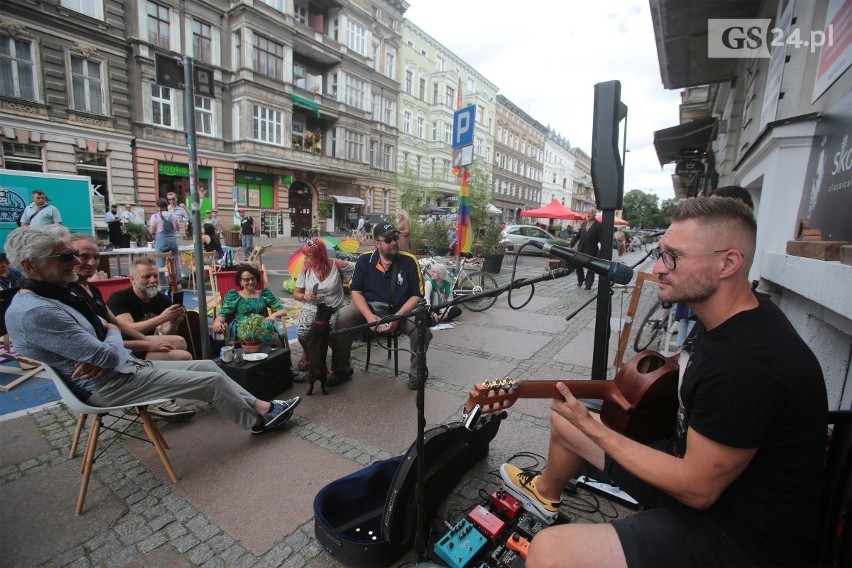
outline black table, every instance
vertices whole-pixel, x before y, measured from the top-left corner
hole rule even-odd
[[[291,369],[291,353],[289,349],[281,348],[274,350],[265,347],[262,352],[269,356],[263,360],[252,362],[246,361],[241,364],[237,364],[233,362],[226,363],[217,357],[214,362],[231,378],[256,397],[268,401],[274,399],[282,392],[291,388],[293,384],[293,377]]]

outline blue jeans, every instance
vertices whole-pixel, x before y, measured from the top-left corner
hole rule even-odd
[[[241,240],[242,247],[244,254],[246,258],[250,255],[254,247],[253,242],[253,235],[242,235]]]
[[[155,235],[155,251],[159,253],[167,252],[171,252],[175,260],[176,277],[179,281],[181,275],[179,256],[179,251],[177,239],[175,234],[167,235],[160,232]],[[160,275],[160,285],[165,286],[169,284],[162,272]],[[165,267],[165,260],[157,258],[156,262],[159,268]]]

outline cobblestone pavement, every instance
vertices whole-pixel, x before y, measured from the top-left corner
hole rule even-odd
[[[110,567],[131,566],[277,567],[334,566],[338,563],[321,548],[314,536],[313,518],[307,517],[293,530],[279,536],[273,545],[259,554],[250,551],[239,538],[220,527],[174,484],[161,480],[159,462],[150,470],[123,439],[113,444],[98,458],[92,475],[116,509],[116,513],[84,530],[80,525],[98,517],[104,500],[93,499],[91,487],[86,510],[80,518],[71,516],[78,483],[79,455],[72,459],[67,454],[76,419],[61,403],[26,416],[0,423],[0,497],[3,532],[0,538],[0,557],[4,566]],[[576,288],[574,276],[535,285],[535,298],[548,298],[517,311],[509,309],[503,296],[492,309],[480,314],[465,311],[457,328],[472,333],[488,331],[510,339],[506,344],[479,349],[434,340],[427,355],[430,362],[451,358],[473,368],[486,363],[508,369],[511,378],[575,376],[589,377],[588,361],[568,360],[558,355],[585,333],[586,341],[594,324],[595,303],[564,324],[557,324],[596,293]],[[494,472],[502,462],[520,452],[546,453],[548,422],[545,401],[527,401],[510,412],[487,458],[470,470],[442,507],[445,517],[479,502],[482,489],[489,492],[496,487]],[[341,423],[308,418],[297,412],[283,437],[294,435],[308,444],[305,456],[292,455],[294,466],[314,453],[332,453],[350,464],[351,471],[400,452],[360,438]],[[450,408],[461,408],[471,385],[437,369],[427,381],[427,400],[435,396]],[[598,522],[627,511],[607,504],[596,504],[588,494],[580,501],[568,501],[567,512],[581,521]],[[370,375],[405,384],[405,371],[395,378],[392,367],[373,363],[368,374],[358,373],[352,385]],[[19,528],[33,515],[47,518],[39,530],[24,532]],[[358,342],[353,350],[353,366],[363,365],[366,351]],[[538,329],[528,321],[534,317],[546,317],[552,330]],[[517,276],[536,276],[542,273],[540,266],[530,266]],[[536,346],[532,356],[519,356],[519,346]],[[650,286],[645,292],[639,312],[652,302]],[[513,291],[513,302],[522,302],[529,292]],[[116,434],[105,432],[99,447],[115,440]],[[69,486],[61,498],[53,496],[58,484]],[[353,423],[371,420],[368,414],[353,415]],[[353,389],[345,392],[357,404],[359,393]],[[285,499],[314,499],[312,495],[290,495]],[[195,404],[202,417],[207,414],[207,405]],[[292,343],[294,362],[300,354],[296,342]],[[208,461],[215,468],[215,449],[211,449]],[[501,285],[509,281],[506,269],[499,279]],[[199,427],[197,418],[184,427]],[[624,258],[639,260],[639,252]],[[331,480],[318,480],[317,489]],[[415,560],[411,552],[403,559]],[[322,402],[333,400],[335,392]],[[173,429],[168,436],[180,435]]]

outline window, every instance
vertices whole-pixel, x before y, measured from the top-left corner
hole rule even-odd
[[[426,94],[427,82],[425,78],[421,77],[419,80],[419,99],[423,101],[427,100],[426,99]]]
[[[408,94],[412,94],[413,72],[409,70],[406,70],[405,75],[405,92]]]
[[[411,129],[411,117],[412,119],[411,111],[404,111],[403,124],[403,132],[410,135]]]
[[[29,40],[0,35],[0,95],[20,98],[32,101],[37,101],[33,49],[33,43]]]
[[[451,143],[452,133],[452,125],[447,123],[444,123],[444,139],[445,143]]]
[[[277,145],[282,145],[283,120],[281,111],[258,105],[254,105],[253,110],[253,125],[252,136],[254,140],[265,142]]]
[[[254,50],[254,69],[259,73],[278,80],[283,80],[284,46],[259,35],[255,35]]]
[[[105,202],[108,195],[108,182],[107,159],[106,154],[93,153],[77,150],[75,154],[76,171],[77,175],[89,176],[96,195],[93,195],[93,213],[103,215],[106,211]]]
[[[436,105],[438,104],[438,98],[439,86],[437,82],[433,84],[433,98],[432,103]]]
[[[298,87],[302,88],[306,88],[306,68],[304,65],[294,62],[293,67],[293,84]]]
[[[357,108],[364,110],[368,110],[366,98],[365,84],[363,80],[350,76],[346,76],[346,103]]]
[[[211,48],[212,42],[212,29],[210,25],[194,20],[192,21],[193,44],[193,53],[196,60],[206,63],[212,63],[212,52]]]
[[[168,49],[170,46],[170,28],[169,9],[149,0],[147,7],[147,12],[148,16],[147,21],[148,41],[157,46]]]
[[[445,61],[442,57],[438,56],[436,58],[436,71],[440,72],[444,71],[445,65]]]
[[[454,107],[455,89],[447,85],[445,93],[445,103],[448,107],[452,108]]]
[[[37,145],[2,142],[2,167],[11,170],[40,172],[44,171],[43,164],[42,147]]]
[[[102,64],[97,61],[89,60],[79,56],[71,55],[70,60],[71,64],[72,102],[74,109],[98,114],[105,114],[102,73]]]
[[[294,19],[299,23],[304,25],[308,25],[308,11],[306,6],[298,3],[294,3]]]
[[[260,0],[265,4],[278,11],[283,12],[284,10],[284,0]]]
[[[207,97],[195,95],[195,110],[196,132],[199,134],[210,135],[214,135],[214,126],[213,99]]]
[[[364,148],[364,134],[363,134],[346,130],[344,135],[345,151],[345,158],[352,161],[363,162]]]
[[[417,120],[417,136],[420,138],[425,138],[425,122],[423,117],[418,117]]]
[[[391,191],[386,189],[387,190],[383,190],[382,199],[382,214],[387,216],[390,212],[390,197]]]
[[[352,50],[362,55],[366,55],[366,36],[365,29],[358,23],[352,20],[347,20],[347,47]]]
[[[433,141],[438,139],[438,134],[437,121],[433,121],[432,124],[432,139]]]
[[[103,5],[103,0],[61,0],[60,5],[69,9],[100,20],[104,20]]]
[[[467,84],[468,89],[468,93],[475,93],[476,91],[476,84],[474,78],[470,77],[468,77]]]
[[[378,168],[380,167],[378,151],[378,143],[374,140],[370,140],[369,153],[369,162],[372,167]]]
[[[372,96],[372,119],[375,121],[381,121],[381,109],[382,97],[378,94],[374,93]]]
[[[388,144],[384,144],[382,148],[382,169],[390,171],[394,170],[393,158],[394,152],[394,147]]]
[[[390,126],[396,126],[396,102],[393,100],[385,98],[384,101],[384,113],[383,122]]]
[[[395,52],[387,51],[385,55],[385,67],[384,72],[385,76],[392,79],[395,78]]]
[[[152,106],[152,120],[153,124],[169,127],[173,127],[174,123],[173,110],[173,106],[171,98],[171,89],[155,84],[151,84]]]

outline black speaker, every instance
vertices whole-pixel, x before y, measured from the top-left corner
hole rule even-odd
[[[627,108],[620,100],[621,84],[616,80],[595,84],[593,135],[591,162],[591,172],[597,207],[601,210],[611,210],[622,209],[623,202],[624,168],[619,151],[619,123],[627,116]]]

